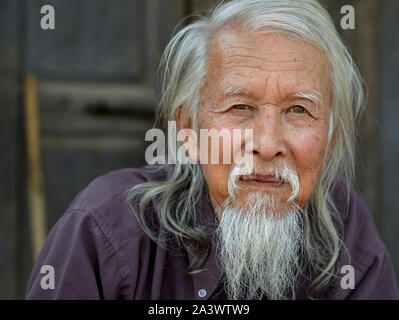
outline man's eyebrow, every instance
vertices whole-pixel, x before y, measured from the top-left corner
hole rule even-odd
[[[303,98],[312,101],[315,105],[319,106],[323,105],[324,102],[322,94],[318,91],[314,89],[311,89],[311,90],[299,92],[291,95],[291,97],[298,98]],[[240,87],[232,86],[228,86],[223,92],[223,98],[226,99],[227,97],[236,96],[252,96],[252,93],[247,90]]]
[[[228,86],[223,92],[223,97],[225,98],[231,96],[236,96],[240,95],[249,96],[250,94],[248,91],[242,88],[233,86]]]
[[[304,98],[309,100],[316,104],[318,106],[319,106],[323,105],[324,99],[323,101],[323,97],[321,93],[314,89],[310,89],[312,90],[296,93],[291,96],[293,97],[300,98]]]

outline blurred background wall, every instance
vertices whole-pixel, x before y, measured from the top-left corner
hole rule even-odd
[[[31,156],[26,136],[29,119],[24,108],[24,100],[29,90],[23,85],[27,74],[34,75],[37,82],[39,157],[33,168],[42,168],[42,192],[45,209],[45,230],[46,234],[63,213],[76,194],[97,176],[122,167],[138,167],[144,165],[145,131],[151,127],[158,91],[154,81],[154,76],[160,56],[176,25],[185,15],[209,8],[217,2],[213,0],[28,0],[0,0],[0,151],[1,159],[0,174],[0,299],[22,299],[33,263],[31,224],[32,210],[27,191],[31,177],[27,165]],[[324,4],[331,14],[341,35],[351,51],[367,83],[369,90],[367,113],[361,125],[361,145],[358,164],[357,187],[363,195],[373,215],[380,233],[390,252],[399,278],[399,169],[399,76],[399,0],[323,0]],[[344,30],[340,29],[341,7],[347,4],[354,6],[356,15],[356,30]],[[42,30],[40,8],[47,3],[55,7],[55,30]]]

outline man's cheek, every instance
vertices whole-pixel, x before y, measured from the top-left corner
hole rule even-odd
[[[291,140],[292,149],[295,157],[297,161],[303,163],[307,163],[312,167],[317,164],[322,163],[324,155],[325,150],[326,140],[325,134],[321,132],[316,132],[303,135],[299,135],[294,139]]]
[[[299,140],[292,150],[295,160],[296,169],[298,173],[300,184],[300,192],[297,200],[302,207],[307,202],[313,191],[317,183],[323,163],[324,152],[324,148],[322,144],[322,138],[320,138],[320,134],[311,134]]]
[[[227,195],[227,185],[229,173],[229,165],[215,165],[210,164],[206,165],[203,165],[203,170],[204,176],[209,188],[209,191],[220,198]]]

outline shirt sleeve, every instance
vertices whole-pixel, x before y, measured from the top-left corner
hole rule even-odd
[[[105,235],[104,231],[92,216],[84,211],[72,210],[66,212],[51,231],[37,259],[30,277],[26,293],[26,299],[120,299],[125,287],[124,283],[127,277],[127,270],[122,264],[109,238]]]
[[[359,194],[354,190],[352,191],[349,209],[345,224],[345,244],[346,250],[342,250],[338,266],[340,270],[343,266],[349,266],[353,267],[354,286],[352,289],[340,284],[344,277],[346,278],[346,273],[339,270],[337,278],[334,287],[333,294],[330,298],[334,299],[371,300],[395,300],[399,299],[399,294],[395,275],[391,259],[388,251],[380,236],[375,224],[372,216],[365,202]]]
[[[399,300],[399,295],[396,280],[389,253],[385,249],[379,254],[377,255],[361,279],[360,278],[355,289],[349,294],[348,299],[355,300]]]

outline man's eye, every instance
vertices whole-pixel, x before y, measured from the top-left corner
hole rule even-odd
[[[239,110],[249,110],[249,107],[246,105],[234,105],[233,108]]]
[[[305,113],[306,109],[305,111],[305,108],[299,105],[297,105],[292,107],[291,106],[291,111],[294,113]]]

